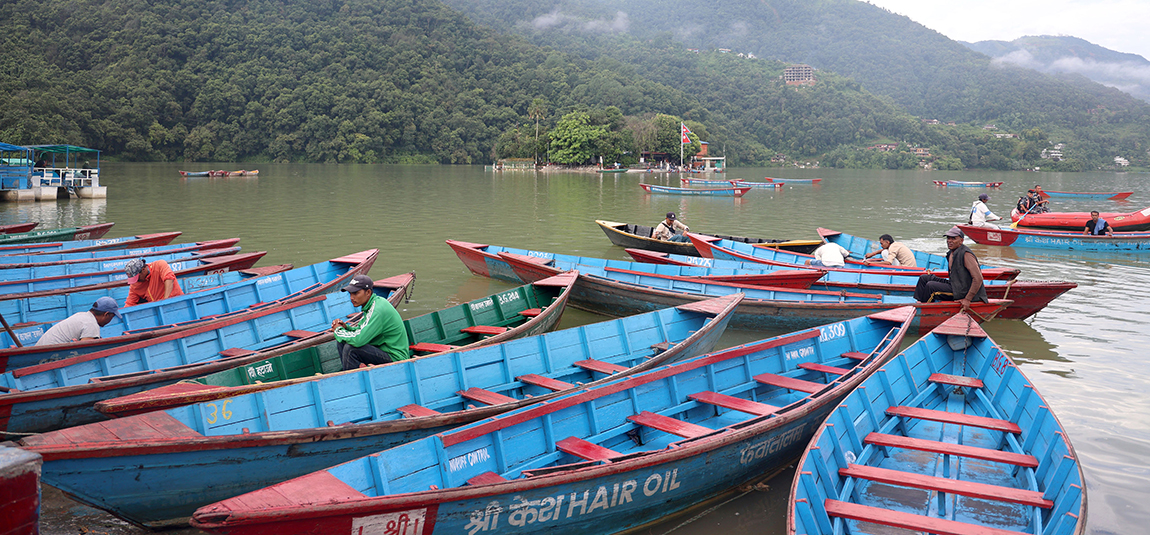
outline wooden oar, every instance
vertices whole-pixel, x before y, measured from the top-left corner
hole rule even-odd
[[[11,337],[13,341],[17,347],[23,347],[22,343],[20,342],[18,338],[2,315],[0,313],[0,322]]]
[[[1008,226],[1012,229],[1017,229],[1018,223],[1022,221],[1038,204],[1032,204],[1032,206],[1020,217],[1018,221],[1013,222]]]

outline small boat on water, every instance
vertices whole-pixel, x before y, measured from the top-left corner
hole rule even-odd
[[[1067,192],[1059,191],[1041,190],[1039,193],[1042,198],[1063,198],[1085,200],[1125,200],[1133,194],[1133,191],[1123,192]]]
[[[330,327],[333,319],[349,317],[357,311],[346,295],[327,293],[300,299],[287,299],[249,308],[160,336],[77,356],[6,372],[0,375],[0,430],[15,433],[39,433],[106,420],[106,416],[95,410],[94,404],[99,401],[127,395],[249,363],[249,357],[263,349],[291,344]],[[401,299],[415,279],[411,273],[376,282],[376,291],[380,293],[381,281],[392,286],[388,299]]]
[[[36,222],[30,222],[26,223],[22,223],[5,225],[0,225],[0,234],[7,234],[28,232],[33,230],[40,223]]]
[[[190,516],[197,507],[248,492],[517,408],[544,403],[560,396],[710,351],[721,336],[739,295],[686,307],[675,308],[548,333],[462,351],[436,355],[338,373],[282,387],[169,410],[138,415],[24,439],[23,446],[46,457],[45,480],[86,502],[136,523],[148,525]]]
[[[1008,280],[984,280],[989,299],[1001,299],[1013,302],[996,317],[1003,319],[1025,319],[1040,311],[1052,301],[1066,292],[1077,287],[1077,283],[1065,281],[1029,281],[1012,279]],[[827,270],[821,279],[811,284],[812,289],[913,297],[919,273],[908,274],[895,272],[865,272],[861,270]],[[786,267],[730,260],[705,259],[634,249],[626,250],[638,262],[687,266],[704,266],[725,269],[738,275],[764,273]]]
[[[115,223],[105,223],[94,225],[49,229],[32,230],[25,232],[0,234],[0,246],[42,243],[57,241],[92,240],[97,240],[106,234]]]
[[[213,171],[197,171],[193,172],[185,171],[180,170],[179,172],[182,176],[187,177],[205,177],[212,176]]]
[[[412,357],[471,349],[547,332],[557,326],[566,308],[571,289],[577,278],[577,273],[567,273],[426,314],[403,320]],[[318,376],[342,371],[332,331],[328,329],[291,345],[289,353],[282,348],[273,348],[250,356],[257,361],[250,364],[127,396],[96,403],[96,410],[110,416],[119,417],[265,390],[314,379]]]
[[[723,188],[682,188],[641,183],[638,185],[643,188],[647,193],[653,193],[683,195],[740,197],[752,189],[749,187],[742,187],[730,186]]]
[[[87,261],[34,263],[0,263],[0,293],[6,292],[11,288],[5,288],[4,281],[60,280],[72,277],[84,277],[99,273],[121,272],[130,260],[137,257],[120,255],[116,257],[91,259]],[[206,249],[150,255],[146,257],[146,261],[164,260],[170,264],[233,255],[241,252],[239,247]],[[24,255],[24,259],[31,258]]]
[[[1033,213],[1022,215],[1012,214],[1012,219],[1018,227],[1072,231],[1082,231],[1091,217],[1090,212],[1048,212],[1044,213]],[[1114,213],[1108,212],[1100,213],[1100,217],[1108,222],[1115,232],[1133,232],[1150,230],[1150,207],[1141,210],[1127,213]]]
[[[602,220],[595,220],[596,224],[601,228],[613,244],[627,248],[637,248],[690,256],[700,256],[691,242],[674,242],[666,240],[657,240],[652,237],[655,227]],[[708,235],[739,242],[760,244],[800,253],[809,253],[822,244],[822,240],[792,240],[761,238],[753,238],[710,233],[702,233]]]
[[[596,169],[596,172],[606,174],[611,174],[624,173],[628,172],[628,168],[604,168],[600,169]]]
[[[17,244],[0,244],[0,257],[7,255],[46,254],[86,252],[101,250],[134,248],[167,245],[183,233],[180,232],[167,232],[115,238],[90,239],[43,243]]]
[[[230,171],[226,172],[225,176],[257,176],[260,172],[257,170],[238,170],[236,171]]]
[[[758,189],[780,189],[784,187],[784,182],[750,182],[739,179],[731,180],[731,183],[737,186],[750,187]]]
[[[822,178],[808,178],[804,179],[800,178],[781,178],[765,177],[764,180],[768,182],[774,182],[786,184],[788,183],[795,184],[816,184],[821,182]]]
[[[949,180],[943,181],[936,180],[932,182],[937,186],[950,187],[974,187],[997,188],[1001,187],[1005,182],[988,182],[966,181]]]
[[[192,517],[191,526],[211,533],[241,534],[382,532],[384,526],[403,534],[506,532],[571,534],[625,532],[704,502],[732,497],[739,487],[769,478],[796,456],[823,417],[850,391],[896,352],[914,311],[904,308],[743,345],[601,384],[405,444],[256,491],[200,508]]]
[[[847,396],[819,428],[797,466],[789,503],[787,530],[791,535],[829,535],[845,533],[887,533],[893,527],[900,533],[1076,535],[1086,532],[1086,485],[1083,470],[1065,429],[1032,383],[972,319],[960,314],[906,349]]]
[[[37,267],[52,265],[68,265],[99,261],[123,260],[139,257],[153,257],[157,255],[174,255],[178,254],[203,253],[215,250],[236,248],[240,238],[150,247],[134,248],[129,250],[113,249],[105,249],[72,253],[46,253],[19,255],[8,255],[0,256],[0,269]]]
[[[1124,252],[1144,253],[1150,251],[1150,232],[1117,232],[1112,235],[1086,235],[1081,232],[1067,232],[1004,228],[1000,229],[959,225],[967,236],[978,244],[1074,251]]]
[[[692,233],[687,233],[701,255],[708,258],[754,262],[792,267],[804,267],[805,261],[814,258],[809,255],[805,255],[745,244]],[[829,267],[819,267],[829,271],[852,271],[911,274],[920,275],[928,271],[940,276],[948,276],[945,258],[940,256],[943,260],[943,266],[928,265],[928,268],[895,266],[881,264],[854,262],[849,261],[843,268]],[[985,279],[1015,279],[1021,270],[1012,268],[996,268],[983,266],[982,272]]]
[[[876,240],[871,240],[834,230],[818,227],[815,232],[828,242],[835,243],[848,250],[852,256],[846,260],[848,264],[861,266],[872,265],[858,260],[864,258],[865,254],[881,250],[881,244]],[[933,270],[948,270],[948,261],[945,255],[915,250],[911,250],[917,267]],[[981,265],[984,270],[993,266]]]
[[[731,185],[733,181],[725,180],[718,180],[690,177],[689,176],[680,178],[681,185],[685,187],[693,185],[699,185],[716,186],[727,187]]]

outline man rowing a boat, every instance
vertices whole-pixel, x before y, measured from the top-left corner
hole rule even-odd
[[[956,226],[944,233],[949,251],[947,255],[949,273],[947,280],[929,273],[921,275],[915,289],[914,296],[918,302],[947,301],[959,300],[963,312],[969,312],[972,301],[988,302],[987,294],[979,262],[975,254],[963,243],[965,236],[962,230]]]
[[[652,234],[652,238],[658,240],[678,242],[689,242],[689,238],[684,234],[690,230],[688,226],[678,221],[675,212],[667,212],[665,220],[661,221]]]
[[[973,226],[980,227],[984,227],[997,229],[997,226],[989,223],[989,221],[1001,220],[1003,218],[996,215],[989,209],[985,203],[989,200],[989,196],[984,193],[979,195],[976,201],[972,204],[970,216],[968,223]]]
[[[399,313],[389,301],[373,292],[374,283],[369,276],[356,274],[342,291],[347,292],[353,305],[361,308],[362,313],[358,322],[350,324],[338,318],[331,323],[343,370],[357,369],[362,364],[382,364],[409,359],[409,344],[404,323]]]

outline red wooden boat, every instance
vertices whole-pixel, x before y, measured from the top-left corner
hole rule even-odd
[[[136,247],[146,247],[170,244],[176,237],[181,236],[182,232],[166,232],[108,239],[28,244],[16,244],[0,246],[0,255],[23,254],[85,252],[98,250],[121,249]]]
[[[155,252],[141,251],[139,247],[130,251],[111,250],[105,253],[93,252],[72,254],[68,253],[23,255],[10,255],[0,256],[0,269],[40,267],[40,266],[74,264],[98,261],[110,261],[123,260],[155,254],[174,254],[199,252],[206,254],[210,251],[229,249],[239,249],[236,245],[241,238],[230,238],[232,239],[215,240],[185,244]],[[24,262],[8,262],[7,259],[17,259],[28,260]],[[41,257],[44,261],[35,261]]]
[[[1125,200],[1133,194],[1133,191],[1123,192],[1069,192],[1057,191],[1041,190],[1037,193],[1044,199],[1053,197],[1058,198],[1086,199],[1097,200]]]
[[[1012,214],[1012,220],[1020,227],[1074,231],[1082,231],[1091,217],[1090,212],[1050,212],[1036,214],[1032,213],[1019,217]],[[1101,213],[1100,217],[1108,222],[1115,232],[1150,231],[1150,207],[1139,211],[1127,213]]]
[[[31,222],[27,223],[22,223],[6,225],[0,225],[0,234],[7,234],[27,232],[33,230],[38,224],[38,222]]]
[[[9,535],[33,535],[39,533],[40,490],[41,456],[23,449],[0,445],[0,534]]]

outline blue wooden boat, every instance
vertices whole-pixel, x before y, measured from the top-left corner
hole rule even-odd
[[[790,267],[803,266],[806,261],[813,259],[813,256],[735,242],[688,232],[687,234],[702,257],[772,264]],[[845,270],[856,270],[921,274],[929,270],[940,276],[947,276],[946,267],[935,267],[929,263],[925,267],[909,267],[870,263],[855,262],[848,259],[846,266],[842,268],[819,267],[828,271]],[[1015,279],[1020,272],[1018,269],[996,268],[983,265],[982,268],[984,279]]]
[[[775,331],[808,327],[821,323],[852,318],[906,306],[918,309],[915,322],[920,329],[926,331],[938,325],[960,310],[960,303],[952,301],[918,303],[911,297],[828,291],[759,287],[730,283],[705,281],[638,272],[615,271],[589,266],[579,266],[579,278],[571,298],[571,306],[606,315],[623,316],[735,293],[746,294],[731,321],[731,327],[748,330]],[[975,303],[971,306],[984,320],[993,318],[1010,304],[1010,300],[991,300],[987,303]],[[529,280],[538,265],[504,253],[500,254],[523,279]]]
[[[1029,281],[1014,279],[1010,280],[984,280],[989,299],[1008,299],[1013,302],[996,317],[1003,319],[1024,319],[1038,312],[1060,295],[1077,287],[1077,283],[1062,281]],[[821,279],[812,284],[813,289],[844,291],[913,297],[919,274],[904,274],[888,271],[832,270],[826,271]],[[749,262],[672,255],[637,249],[626,250],[638,262],[687,266],[705,266],[728,269],[737,275],[759,273],[767,273],[771,270],[786,269],[779,266]]]
[[[199,509],[192,517],[192,526],[209,532],[242,535],[282,533],[358,533],[359,526],[393,524],[396,533],[614,533],[628,531],[732,492],[737,487],[769,477],[800,453],[811,433],[841,398],[894,354],[909,325],[914,310],[900,309],[739,346],[609,382],[399,446]]]
[[[114,286],[128,286],[127,277],[122,268],[105,271],[69,274],[32,279],[0,281],[0,299],[16,299],[90,290],[109,285]],[[261,252],[234,254],[229,256],[186,260],[168,263],[177,276],[193,276],[215,272],[241,270],[250,268],[266,254],[266,250]],[[118,261],[122,265],[127,261]]]
[[[57,252],[82,252],[107,249],[120,249],[168,244],[181,234],[181,232],[160,233],[114,238],[106,238],[87,240],[77,240],[46,243],[39,243],[0,245],[0,255],[48,253]]]
[[[107,419],[92,406],[98,401],[123,396],[248,363],[245,359],[262,349],[288,346],[328,328],[334,319],[347,317],[356,312],[346,294],[332,293],[278,303],[224,316],[218,320],[202,322],[169,334],[95,352],[6,372],[0,376],[0,431],[19,433],[39,433]],[[404,296],[415,275],[395,277],[389,301]]]
[[[237,247],[240,238],[229,239],[180,244],[173,244],[158,246],[127,249],[108,249],[69,253],[45,253],[16,255],[0,255],[0,269],[37,267],[41,266],[83,263],[105,260],[127,259],[136,257],[200,252]]]
[[[819,428],[799,464],[792,489],[787,531],[792,534],[819,535],[886,532],[892,527],[915,532],[958,534],[1002,534],[1069,535],[1086,532],[1085,476],[1065,430],[1030,381],[980,327],[965,316],[957,316],[902,352],[847,397]]]
[[[959,225],[968,237],[979,244],[1033,248],[1068,251],[1086,251],[1142,253],[1150,252],[1150,232],[1116,232],[1112,235],[1086,235],[1081,232],[1066,232],[1023,229],[996,229]]]
[[[98,423],[23,439],[22,446],[45,456],[44,480],[85,502],[143,526],[190,515],[198,507],[325,468],[509,410],[550,400],[568,393],[709,351],[718,340],[740,295],[685,307],[675,308],[515,340],[459,352],[435,355],[346,372],[261,392]]]
[[[758,189],[780,189],[785,185],[781,182],[750,182],[740,179],[732,180],[731,183],[737,186],[741,186],[750,187]]]
[[[0,263],[0,284],[15,281],[53,280],[64,278],[86,277],[96,273],[110,273],[123,272],[126,263],[134,257],[121,256],[113,258],[98,258],[84,262],[17,264]],[[205,251],[187,251],[152,255],[145,257],[148,262],[162,260],[174,265],[179,265],[183,262],[193,263],[198,260],[234,255],[240,252],[240,247],[220,248]],[[16,288],[0,286],[0,294]]]
[[[121,318],[101,327],[101,338],[61,344],[34,345],[52,324],[40,324],[16,331],[16,335],[24,346],[18,348],[7,333],[0,335],[0,371],[13,370],[36,364],[103,350],[112,347],[172,333],[206,321],[214,320],[268,303],[297,300],[337,290],[353,276],[370,270],[379,251],[374,249],[313,265],[257,277],[249,277],[226,285],[189,292],[181,296],[120,309]],[[88,310],[96,300],[90,299],[80,302],[82,310]],[[208,278],[213,283],[220,279]]]
[[[640,183],[639,186],[643,188],[647,193],[672,194],[681,195],[707,196],[741,197],[752,188],[744,187],[731,186],[728,182],[728,187],[718,188],[683,188],[657,185],[653,184]]]
[[[791,178],[779,178],[767,177],[764,179],[768,182],[774,182],[786,184],[816,184],[821,182],[822,178],[811,178],[807,179]]]
[[[1082,200],[1125,200],[1134,193],[1132,191],[1124,192],[1066,192],[1060,191],[1040,190],[1039,195],[1043,198],[1064,198]]]
[[[204,177],[213,176],[214,171],[184,171],[180,170],[179,173],[184,177]]]
[[[932,182],[937,186],[952,187],[971,187],[996,188],[1003,186],[1004,182],[989,182],[967,181],[948,180],[944,181],[939,181],[937,180]]]
[[[578,273],[569,272],[515,288],[500,291],[486,297],[403,320],[412,358],[482,347],[549,331],[559,325]],[[288,348],[272,348],[249,356],[256,361],[249,364],[186,380],[180,383],[96,403],[95,409],[113,418],[239,395],[314,380],[317,376],[339,372],[342,367],[331,329],[304,338]]]
[[[728,187],[732,185],[732,181],[726,180],[716,180],[692,177],[682,177],[680,180],[680,184],[685,187],[693,185],[704,185],[713,186]]]
[[[828,242],[837,244],[851,252],[852,258],[847,261],[853,265],[868,265],[860,261],[867,254],[881,249],[879,242],[833,230],[819,227],[816,231],[820,237]],[[944,271],[948,269],[947,256],[911,249],[917,267],[927,269]],[[984,269],[992,266],[982,265]]]

